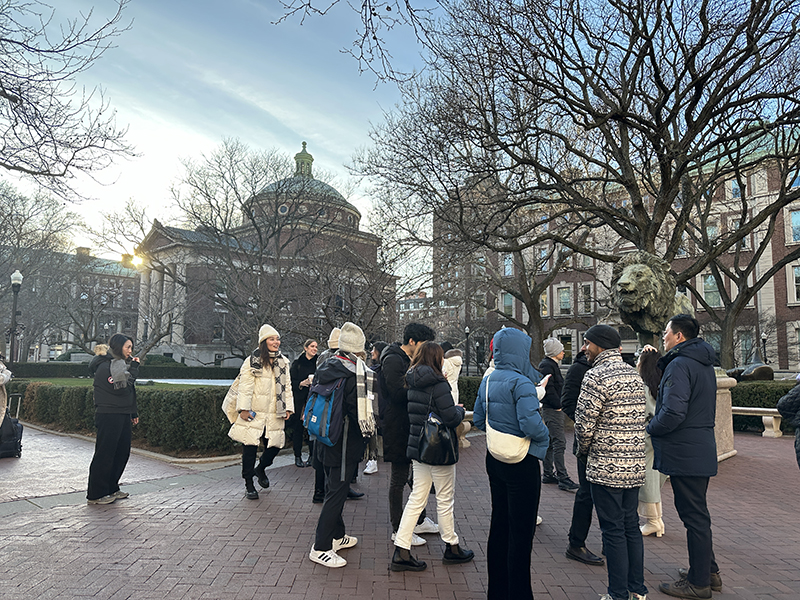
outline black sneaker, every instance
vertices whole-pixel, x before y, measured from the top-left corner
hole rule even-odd
[[[711,572],[710,575],[710,586],[712,591],[721,592],[722,590],[722,582],[721,577],[719,572]],[[682,579],[688,579],[688,568],[679,568],[678,570],[679,578]]]
[[[548,474],[544,474],[542,477],[542,483],[545,484],[555,484],[559,483],[559,480],[553,475]]]
[[[563,491],[575,492],[581,487],[577,484],[568,477],[563,479],[558,482],[558,488]]]

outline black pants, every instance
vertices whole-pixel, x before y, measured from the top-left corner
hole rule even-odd
[[[294,455],[296,457],[301,458],[303,442],[305,427],[304,429],[302,418],[303,414],[302,407],[299,413],[293,413],[290,418],[286,422],[286,427],[291,429],[292,434],[291,436]],[[309,449],[312,443],[309,442]],[[311,452],[310,450],[309,456],[311,456]]]
[[[255,465],[258,446],[244,445],[242,453],[242,477],[247,480],[252,480],[255,475],[256,470]],[[261,441],[264,445],[264,449],[259,460],[258,466],[258,470],[262,470],[271,465],[281,449],[277,447],[267,447],[268,440],[262,436]]]
[[[708,477],[669,476],[673,491],[675,507],[687,531],[687,546],[689,558],[689,567],[688,580],[692,585],[705,587],[710,585],[710,572],[719,573],[713,550],[710,514],[707,507],[706,497],[709,481]]]
[[[131,414],[120,414],[96,413],[95,422],[97,431],[94,455],[90,467],[87,494],[87,499],[95,500],[114,493],[119,490],[119,481],[127,464],[130,454],[132,431]]]
[[[541,488],[541,475],[539,459],[529,454],[520,463],[508,464],[498,461],[486,452],[486,468],[490,484],[492,512],[487,548],[488,586],[488,600],[533,600],[531,583],[531,555]]]
[[[323,467],[326,481],[325,498],[319,518],[316,531],[314,549],[318,551],[332,550],[332,541],[343,537],[346,532],[342,513],[349,489],[351,480],[355,474],[358,467],[358,462],[345,464],[345,473],[343,475],[341,467]]]
[[[397,532],[402,516],[404,506],[403,497],[403,492],[406,485],[412,487],[413,479],[411,467],[411,463],[391,462],[391,466],[389,490],[389,504],[390,518],[393,532]],[[422,523],[426,517],[426,509],[423,510],[418,520],[418,524]]]
[[[577,468],[580,488],[577,491],[574,501],[571,525],[568,535],[568,541],[570,546],[576,548],[584,547],[592,521],[592,514],[594,505],[591,494],[591,486],[586,477],[586,464],[583,460],[577,459]]]

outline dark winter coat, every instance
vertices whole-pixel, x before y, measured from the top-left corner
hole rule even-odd
[[[576,357],[574,363],[570,366],[564,379],[561,395],[561,406],[562,410],[570,419],[574,421],[578,398],[580,394],[581,386],[584,376],[591,367],[586,357],[585,352],[581,351]]]
[[[393,343],[385,348],[381,355],[381,370],[380,377],[381,391],[385,408],[381,417],[383,439],[384,457],[385,462],[395,462],[408,464],[407,451],[409,434],[408,401],[408,391],[406,384],[405,376],[410,364],[411,360],[399,343]]]
[[[342,438],[333,446],[329,447],[321,443],[314,444],[315,454],[324,466],[333,467],[342,465],[343,451],[345,464],[359,463],[364,454],[367,440],[363,437],[358,422],[358,403],[356,381],[356,374],[348,369],[343,361],[348,359],[337,356],[333,356],[317,367],[315,377],[315,383],[325,384],[344,377],[343,416],[345,421],[346,437],[343,430]]]
[[[290,369],[290,374],[294,403],[294,413],[301,416],[309,393],[309,387],[299,387],[300,382],[304,380],[311,374],[316,372],[316,364],[317,357],[315,356],[310,359],[307,358],[304,351],[299,357],[292,362]]]
[[[133,418],[138,418],[138,411],[136,398],[135,381],[138,375],[139,367],[139,362],[131,360],[128,364],[129,379],[126,387],[115,390],[111,377],[110,367],[113,357],[108,354],[96,356],[91,362],[89,368],[90,372],[94,378],[94,400],[96,412],[106,414],[129,414]]]
[[[545,395],[541,402],[542,406],[554,409],[562,409],[561,396],[564,380],[558,362],[550,357],[545,357],[540,363],[538,367],[539,372],[544,376],[551,375],[547,383],[545,390]]]
[[[458,426],[464,418],[465,412],[463,407],[455,405],[451,393],[451,388],[445,377],[434,372],[432,368],[426,365],[420,365],[409,370],[406,375],[406,381],[409,387],[408,392],[408,412],[410,427],[407,445],[407,458],[414,460],[419,460],[419,445],[423,427],[429,412],[434,412],[439,416],[443,424],[451,429]]]
[[[701,338],[693,338],[677,345],[657,362],[663,373],[656,401],[656,413],[646,428],[651,437],[654,450],[654,463],[653,468],[666,475],[708,477],[717,475],[717,455],[715,437],[716,397],[716,377],[713,365],[716,357],[714,349]]]
[[[795,428],[795,443],[796,459],[800,467],[800,385],[796,386],[778,401],[777,408],[783,418],[787,423]]]

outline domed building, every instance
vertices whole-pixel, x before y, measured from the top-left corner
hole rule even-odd
[[[139,345],[158,342],[151,352],[163,353],[188,364],[236,365],[253,349],[258,326],[268,322],[282,333],[282,350],[298,352],[304,339],[326,340],[330,330],[348,320],[359,324],[372,339],[391,339],[394,325],[395,278],[378,268],[379,237],[360,230],[361,214],[336,188],[313,177],[313,160],[303,141],[302,150],[295,155],[295,174],[268,184],[242,204],[239,219],[230,227],[205,227],[192,230],[165,225],[156,221],[136,252],[146,259],[141,272]]]

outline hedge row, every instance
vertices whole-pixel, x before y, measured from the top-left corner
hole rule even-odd
[[[239,372],[239,368],[221,367],[193,367],[180,364],[172,365],[149,365],[145,364],[140,367],[139,379],[234,379]],[[88,365],[84,363],[67,363],[51,361],[42,363],[14,363],[13,368],[14,376],[20,378],[54,378],[89,377]]]
[[[787,393],[795,386],[796,382],[789,380],[779,380],[775,381],[762,381],[740,382],[731,390],[732,406],[743,407],[775,408],[779,399]],[[745,416],[733,416],[733,429],[739,431],[754,429],[754,430],[763,430],[763,425],[761,417]],[[785,433],[793,433],[794,429],[783,421],[780,429]]]
[[[134,438],[169,452],[191,450],[210,453],[229,454],[234,452],[234,443],[227,435],[230,425],[220,409],[227,387],[207,386],[180,390],[162,390],[137,388],[137,399],[140,421],[134,429]],[[20,416],[26,420],[70,432],[94,432],[94,407],[92,387],[74,387],[58,386],[45,382],[13,381],[7,385],[9,393],[21,393],[23,398]]]

